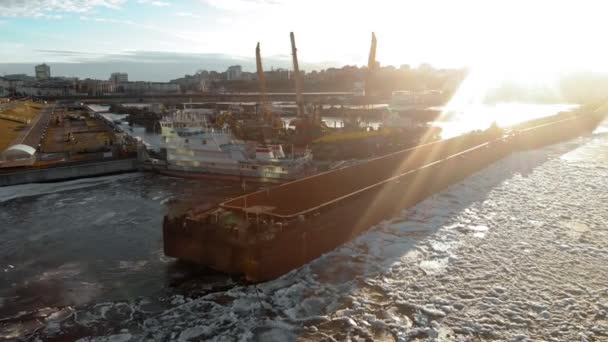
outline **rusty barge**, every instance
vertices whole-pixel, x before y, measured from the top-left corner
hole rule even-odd
[[[605,117],[604,113],[593,112],[581,114],[563,114],[522,124],[508,131],[498,129],[468,134],[419,146],[387,155],[364,163],[327,172],[228,200],[216,206],[191,209],[179,216],[165,216],[163,225],[164,251],[167,256],[201,264],[226,273],[244,275],[247,280],[257,282],[275,278],[310,261],[352,239],[365,230],[503,158],[514,152],[536,148],[570,139],[592,131]]]

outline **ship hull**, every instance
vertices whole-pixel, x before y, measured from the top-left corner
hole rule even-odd
[[[273,279],[312,260],[354,238],[370,227],[397,214],[405,208],[410,207],[452,184],[465,178],[472,173],[507,155],[511,149],[506,144],[474,152],[480,160],[476,163],[464,163],[465,167],[456,168],[456,161],[441,165],[433,166],[392,181],[380,187],[361,194],[340,205],[319,212],[303,221],[292,222],[281,232],[275,235],[272,240],[243,243],[226,236],[212,234],[225,228],[212,222],[183,218],[172,221],[167,219],[163,226],[165,254],[171,256],[208,266],[226,273],[243,274],[248,281],[257,282]],[[445,174],[438,182],[436,174]]]
[[[157,171],[161,174],[173,177],[192,179],[202,179],[217,180],[233,182],[262,183],[273,183],[278,184],[288,182],[294,179],[286,178],[282,179],[276,178],[267,178],[259,176],[250,176],[236,175],[216,173],[194,172],[173,170],[164,169]]]
[[[486,141],[472,147],[468,145],[458,146],[462,141],[448,141],[436,143],[432,149],[450,152],[448,156],[441,154],[433,158],[429,156],[419,163],[414,160],[410,168],[379,183],[355,191],[343,200],[329,202],[291,217],[276,214],[252,213],[246,209],[253,209],[257,197],[257,204],[272,203],[269,199],[263,200],[264,194],[246,196],[251,202],[244,205],[245,211],[230,209],[229,214],[235,216],[229,225],[216,214],[194,213],[177,217],[166,217],[163,225],[164,249],[166,255],[202,264],[223,272],[244,275],[247,280],[257,282],[275,278],[310,261],[352,239],[370,227],[384,220],[481,170],[514,152],[537,148],[573,138],[591,131],[603,117],[590,116],[583,118],[576,118],[545,124],[525,130],[514,136]],[[275,203],[286,203],[290,200],[288,191],[268,193],[267,198],[274,198]],[[308,191],[330,191],[331,184],[325,184],[326,188],[312,188]],[[379,160],[374,167],[381,169],[385,160]],[[296,194],[292,194],[291,201],[298,201]],[[230,204],[239,203],[237,199],[226,202]],[[285,190],[292,183],[281,186]]]

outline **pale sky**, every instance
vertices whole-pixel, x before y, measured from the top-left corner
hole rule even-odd
[[[312,63],[331,61],[346,64],[366,64],[372,30],[378,35],[378,60],[385,64],[418,64],[424,62],[440,67],[501,67],[504,71],[541,69],[552,70],[580,69],[608,71],[607,25],[608,5],[606,1],[514,0],[502,1],[406,0],[143,0],[0,0],[0,63],[77,62],[120,60],[122,56],[144,52],[191,53],[216,53],[236,56],[253,57],[256,43],[261,42],[263,56],[289,56],[289,31],[295,31],[301,61]]]

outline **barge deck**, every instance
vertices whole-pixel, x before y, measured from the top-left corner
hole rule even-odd
[[[500,130],[489,130],[435,142],[390,154],[364,163],[327,172],[228,200],[213,207],[193,208],[184,214],[176,217],[166,216],[163,225],[165,255],[202,264],[223,272],[243,275],[250,281],[265,281],[279,276],[310,261],[348,241],[375,224],[394,215],[516,151],[536,148],[572,138],[593,130],[606,115],[595,113],[562,116],[558,115],[542,122],[530,122],[530,126],[519,125],[518,129],[506,135]]]

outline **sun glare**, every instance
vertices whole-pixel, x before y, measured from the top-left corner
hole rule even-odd
[[[443,130],[441,135],[445,138],[455,136],[472,130],[485,129],[494,123],[502,127],[515,124],[522,121],[553,114],[559,111],[571,109],[577,106],[565,104],[526,104],[516,100],[508,102],[498,103],[486,102],[488,95],[504,86],[510,86],[528,88],[554,88],[557,92],[559,72],[546,70],[522,63],[518,64],[513,63],[509,64],[504,63],[479,65],[471,68],[469,73],[449,102],[443,108],[438,124]]]

